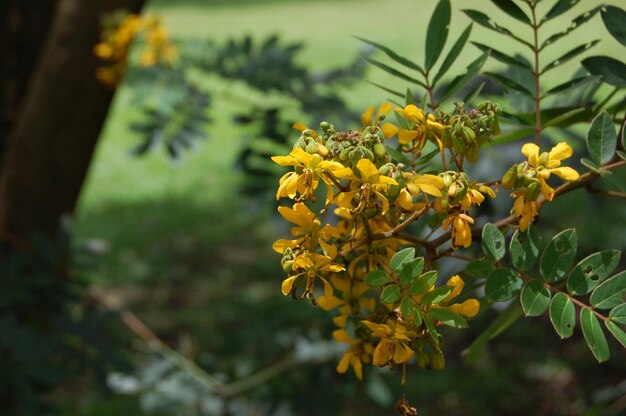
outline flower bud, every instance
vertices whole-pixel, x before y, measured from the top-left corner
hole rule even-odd
[[[451,185],[453,181],[453,176],[448,173],[444,173],[443,176],[444,187],[448,189]]]
[[[547,152],[543,152],[539,157],[538,162],[538,164],[542,166],[546,166],[548,162],[549,156]]]
[[[375,159],[374,153],[368,148],[364,147],[362,147],[361,150],[365,157],[366,158],[373,162]]]
[[[452,141],[454,149],[457,154],[462,154],[465,150],[465,142],[459,135],[455,134],[452,137]]]
[[[316,142],[309,142],[306,146],[306,152],[311,154],[316,153],[317,153],[318,147]]]
[[[431,364],[432,368],[438,370],[442,370],[445,366],[445,359],[443,354],[441,351],[435,350],[437,351],[434,351],[431,357]]]
[[[416,355],[416,357],[417,363],[420,368],[427,368],[430,364],[430,358],[428,354],[424,351],[423,350],[419,350]]]
[[[477,161],[478,159],[478,147],[476,143],[472,143],[468,148],[465,154],[466,157],[468,161],[473,163]]]
[[[374,154],[375,154],[377,158],[381,159],[385,157],[386,153],[386,150],[383,144],[381,143],[376,143],[373,148]]]
[[[282,266],[284,272],[288,274],[292,272],[292,269],[294,261],[292,260],[288,260],[290,261],[285,261]]]
[[[456,196],[457,192],[457,183],[455,182],[453,182],[448,189],[448,193],[447,193],[450,198],[454,198]]]
[[[463,132],[463,136],[467,144],[468,143],[474,143],[476,140],[476,135],[474,131],[468,126],[463,126],[462,130]]]
[[[322,121],[320,124],[320,128],[325,131],[328,131],[330,129],[331,125],[330,123],[326,121]]]
[[[339,159],[342,161],[346,161],[348,159],[349,155],[349,152],[354,149],[349,147],[348,148],[344,148],[340,153],[339,155]]]
[[[505,189],[510,189],[514,187],[515,186],[515,182],[517,179],[517,166],[511,166],[506,172],[502,178],[502,187]]]
[[[325,157],[329,154],[329,150],[323,145],[321,143],[317,143],[317,153],[323,157]]]
[[[302,135],[308,137],[312,136],[312,130],[308,129],[306,129],[302,131]]]
[[[528,190],[526,195],[527,199],[531,201],[535,201],[538,197],[541,189],[540,190],[540,185],[538,181],[534,181],[529,185],[528,186]]]

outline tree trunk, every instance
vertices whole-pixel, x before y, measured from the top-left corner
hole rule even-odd
[[[58,0],[56,12],[27,89],[6,144],[5,159],[0,169],[0,232],[25,241],[34,233],[52,236],[56,233],[62,214],[72,214],[114,92],[100,83],[94,75],[99,63],[93,52],[93,47],[99,40],[99,19],[103,13],[120,8],[138,12],[144,1],[135,0]],[[21,31],[27,34],[31,27],[21,26]]]

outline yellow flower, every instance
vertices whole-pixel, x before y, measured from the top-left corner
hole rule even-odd
[[[381,115],[385,116],[392,110],[392,106],[389,102],[385,102],[378,108],[376,119],[372,120],[374,108],[374,106],[369,107],[361,116],[361,122],[364,127],[370,126],[373,124],[372,121],[377,125],[380,121]],[[398,128],[394,124],[390,123],[386,123],[381,126],[385,138],[390,138],[397,134]]]
[[[363,379],[362,365],[371,363],[371,357],[373,350],[372,344],[359,339],[352,339],[345,329],[338,329],[333,332],[333,337],[337,342],[348,343],[350,346],[338,364],[336,369],[338,373],[342,374],[346,372],[349,366],[352,366],[354,372],[359,380]]]
[[[442,226],[445,231],[452,225],[452,247],[456,248],[461,246],[466,247],[470,247],[472,239],[471,233],[471,229],[469,224],[473,224],[474,222],[473,218],[464,213],[453,212],[443,221]]]
[[[476,299],[472,298],[468,299],[461,303],[449,304],[450,301],[460,294],[464,286],[464,282],[459,275],[452,276],[446,284],[453,287],[452,291],[445,300],[438,305],[438,306],[459,314],[469,318],[476,316],[480,307],[480,302]]]
[[[539,207],[539,203],[535,200],[528,200],[525,193],[521,192],[517,193],[513,193],[513,195],[516,199],[513,205],[513,210],[514,214],[518,221],[519,225],[520,231],[524,231],[528,228],[529,224],[533,222],[538,213]]]
[[[416,333],[407,329],[401,322],[397,321],[389,320],[387,324],[379,324],[365,320],[361,321],[372,331],[372,336],[381,338],[374,351],[373,360],[373,364],[379,366],[385,366],[391,364],[400,364],[408,361],[414,356],[414,350],[410,348],[408,344],[411,340],[411,337],[415,337]]]
[[[440,140],[441,135],[444,129],[443,125],[435,121],[435,117],[430,113],[427,118],[421,109],[412,104],[411,104],[402,109],[396,109],[395,111],[401,114],[406,119],[412,122],[413,126],[412,130],[400,129],[398,139],[403,146],[417,140],[417,148],[421,150],[424,146],[426,141],[429,137],[433,137],[442,149],[442,144]]]
[[[567,181],[574,181],[578,179],[579,175],[577,171],[569,167],[561,167],[561,161],[571,157],[573,153],[573,149],[566,142],[561,142],[555,146],[548,152],[539,153],[541,149],[536,144],[528,143],[523,146],[521,151],[528,159],[528,163],[537,173],[541,187],[541,191],[546,200],[551,201],[554,196],[554,189],[549,186],[546,181],[552,173]]]
[[[303,203],[297,203],[291,208],[284,206],[278,208],[279,213],[288,221],[299,226],[291,229],[292,236],[302,236],[294,240],[280,239],[273,244],[273,249],[278,253],[282,254],[286,248],[293,248],[301,244],[306,249],[314,252],[319,244],[324,250],[329,257],[334,258],[337,253],[336,247],[327,243],[332,237],[340,237],[339,230],[329,224],[322,227],[321,222],[311,210]]]
[[[358,212],[366,206],[376,204],[370,201],[370,197],[380,200],[382,204],[382,216],[389,210],[389,203],[386,197],[380,191],[386,191],[388,185],[399,185],[393,178],[382,175],[370,160],[364,158],[357,162],[356,168],[359,175],[355,176],[354,172],[349,168],[333,171],[333,175],[340,179],[348,179],[352,181],[352,188],[356,190],[340,193],[336,202],[339,207],[350,209],[352,201],[356,194],[360,192],[360,203],[352,212]]]
[[[318,303],[321,308],[328,311],[339,307],[340,315],[332,318],[336,325],[342,328],[346,326],[348,317],[351,312],[358,313],[362,308],[366,308],[373,312],[376,304],[375,299],[363,297],[370,291],[370,287],[363,283],[350,278],[333,275],[331,279],[332,285],[324,280],[324,295],[318,299]],[[334,296],[333,286],[344,294],[340,297]]]
[[[344,166],[337,162],[325,161],[319,154],[310,154],[301,148],[296,146],[288,156],[273,156],[271,159],[280,166],[293,166],[297,169],[301,170],[301,173],[295,172],[287,172],[279,181],[280,184],[276,196],[277,200],[282,197],[287,197],[294,199],[298,193],[301,195],[300,200],[310,199],[315,202],[314,192],[318,185],[320,177],[327,185],[328,189],[327,202],[332,198],[332,182],[323,175],[326,171],[334,171],[340,169],[344,169]]]
[[[305,289],[301,297],[303,298],[307,296],[314,300],[313,295],[314,282],[317,276],[325,280],[321,275],[322,272],[337,272],[345,270],[343,266],[331,263],[332,258],[315,253],[304,253],[295,258],[292,269],[296,274],[290,276],[283,281],[281,287],[283,295],[287,295],[291,293],[295,293],[295,283],[298,278],[304,277],[305,281]]]

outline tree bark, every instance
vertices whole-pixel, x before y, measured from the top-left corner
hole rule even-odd
[[[138,12],[144,2],[136,0],[59,0],[51,27],[44,44],[7,141],[4,162],[0,167],[0,233],[27,241],[34,233],[55,236],[62,215],[73,213],[80,190],[113,96],[113,91],[99,83],[95,76],[95,70],[101,64],[93,53],[93,47],[99,40],[99,20],[102,14],[120,8]],[[31,29],[26,26],[21,26],[25,34]]]

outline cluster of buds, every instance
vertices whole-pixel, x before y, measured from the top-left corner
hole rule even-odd
[[[494,136],[500,133],[499,116],[502,112],[500,105],[487,101],[480,103],[477,108],[467,111],[463,102],[456,103],[454,113],[447,115],[440,115],[441,121],[446,127],[443,131],[441,138],[443,146],[451,150],[455,156],[463,157],[472,163],[478,161],[478,149],[490,140]]]
[[[163,25],[159,18],[152,16],[145,17],[135,14],[129,14],[123,11],[117,11],[105,16],[102,20],[101,40],[94,48],[94,54],[99,58],[107,62],[106,66],[101,67],[96,70],[96,76],[103,83],[110,86],[114,86],[118,84],[127,70],[129,53],[131,45],[140,35],[144,41],[139,56],[139,64],[143,67],[149,67],[159,64],[171,64],[177,56],[177,49],[171,42]]]

